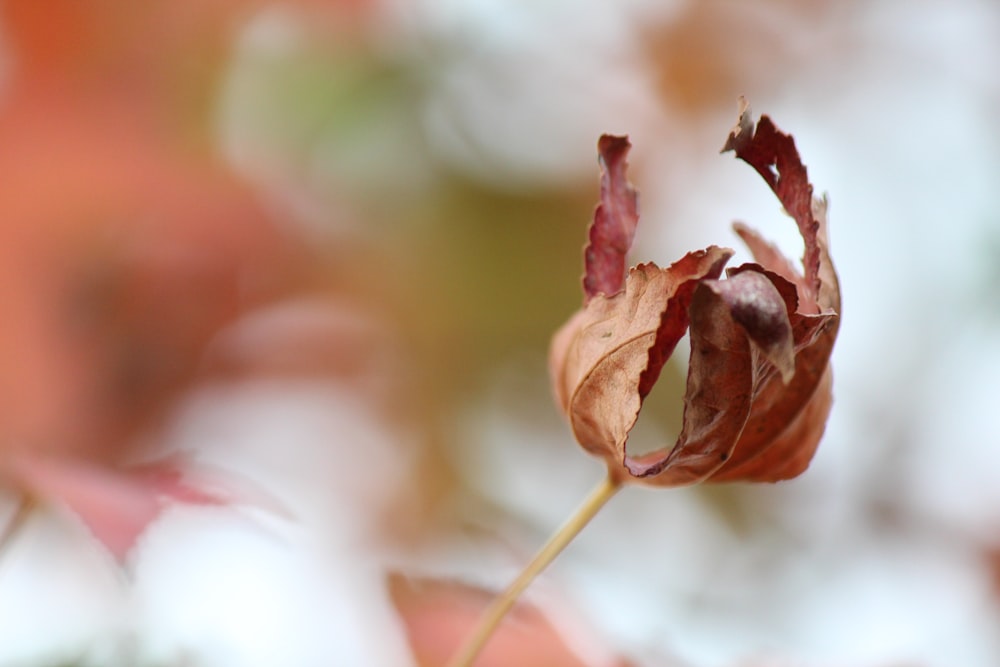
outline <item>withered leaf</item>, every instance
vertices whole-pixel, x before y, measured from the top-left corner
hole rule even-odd
[[[757,233],[742,225],[736,227],[757,261],[729,271],[726,280],[719,276],[732,251],[713,246],[690,254],[665,269],[646,263],[629,270],[623,286],[610,279],[630,247],[638,216],[623,215],[615,205],[635,198],[624,177],[627,139],[598,145],[606,170],[602,176],[602,195],[586,251],[585,304],[554,336],[550,352],[550,371],[559,405],[568,418],[575,437],[586,450],[604,459],[614,479],[672,487],[706,481],[774,481],[799,475],[812,459],[830,410],[832,381],[828,365],[839,322],[840,296],[826,238],[825,200],[816,200],[791,136],[779,132],[765,115],[754,129],[746,103],[741,99],[740,118],[725,145],[761,173],[797,224],[805,243],[804,274]],[[674,446],[635,458],[629,454],[625,445],[644,401],[681,336],[690,328],[691,349],[682,430]]]

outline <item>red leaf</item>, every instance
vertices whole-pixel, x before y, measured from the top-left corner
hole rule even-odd
[[[623,291],[608,297],[587,291],[585,306],[553,337],[549,365],[558,403],[567,416],[576,439],[586,450],[605,459],[613,478],[666,486],[730,480],[773,481],[797,476],[808,466],[824,429],[831,404],[831,376],[828,365],[839,322],[840,295],[826,240],[825,200],[816,200],[791,136],[779,132],[765,116],[754,130],[745,102],[741,100],[740,119],[726,144],[761,174],[796,221],[805,243],[804,275],[774,247],[744,225],[736,228],[758,261],[730,271],[726,280],[717,279],[731,252],[714,247],[689,255],[665,270],[647,263],[630,270]],[[674,447],[638,457],[629,456],[625,445],[643,402],[680,337],[690,325],[691,351],[681,433]],[[604,186],[586,257],[590,277],[591,250],[602,227],[598,224],[607,198]],[[602,185],[616,180],[606,175]]]
[[[586,302],[598,294],[614,295],[623,289],[625,277],[625,257],[632,245],[638,220],[637,193],[627,181],[626,173],[627,165],[626,158],[631,145],[626,137],[602,135],[598,143],[598,150],[602,169],[600,202],[595,211],[594,220],[589,231],[589,243],[585,250],[585,272],[583,283]]]

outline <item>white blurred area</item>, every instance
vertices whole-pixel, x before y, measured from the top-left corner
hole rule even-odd
[[[656,69],[636,35],[691,11],[694,2],[626,2],[398,0],[383,4],[369,34],[352,35],[387,64],[418,70],[419,89],[408,99],[375,90],[358,119],[304,136],[294,124],[332,113],[337,99],[319,99],[317,109],[288,116],[287,70],[318,45],[307,14],[283,5],[259,11],[238,34],[218,105],[219,144],[228,159],[303,236],[368,236],[364,213],[402,210],[448,168],[495,189],[518,192],[590,182],[597,196],[596,138],[603,132],[628,133],[633,140],[632,179],[642,194],[642,222],[633,259],[668,263],[693,247],[738,242],[728,224],[743,219],[795,255],[802,245],[771,194],[750,168],[717,152],[734,120],[739,93],[793,135],[817,190],[829,193],[832,247],[844,294],[843,326],[834,352],[835,406],[823,443],[807,475],[779,486],[727,487],[717,491],[625,489],[528,593],[563,629],[587,627],[595,666],[622,654],[637,666],[992,667],[1000,663],[1000,601],[996,568],[985,555],[1000,550],[1000,391],[1000,302],[994,293],[1000,259],[1000,74],[1000,5],[987,0],[807,4],[711,5],[748,30],[728,65],[740,82],[728,106],[693,111],[658,87]],[[448,457],[471,498],[418,546],[393,544],[380,531],[388,516],[401,511],[418,470],[411,434],[386,425],[377,412],[386,373],[407,373],[407,357],[384,327],[331,304],[297,303],[243,322],[219,341],[218,354],[253,355],[286,327],[385,342],[386,358],[375,355],[350,382],[274,378],[206,387],[186,399],[174,416],[168,442],[208,468],[234,473],[264,499],[256,506],[171,508],[149,529],[129,562],[129,581],[65,516],[36,516],[0,562],[0,667],[70,664],[217,667],[407,667],[415,664],[387,588],[386,571],[401,570],[502,587],[601,477],[601,467],[576,446],[547,397],[544,348],[499,361],[491,382],[456,411]],[[738,508],[737,517],[718,512],[719,503]]]
[[[400,434],[390,432],[354,387],[325,382],[272,380],[213,387],[192,395],[180,409],[169,445],[195,455],[197,466],[236,484],[238,504],[232,507],[171,507],[146,531],[119,577],[116,564],[64,516],[33,518],[5,559],[0,574],[0,664],[189,665],[412,665],[400,619],[390,604],[377,526],[406,489],[409,469]]]

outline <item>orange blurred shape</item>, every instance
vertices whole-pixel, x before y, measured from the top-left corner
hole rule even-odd
[[[684,8],[663,22],[645,27],[643,39],[651,64],[656,70],[661,91],[678,109],[694,117],[720,109],[728,108],[738,95],[753,93],[753,97],[760,97],[766,87],[774,87],[773,68],[788,68],[789,61],[798,64],[803,56],[796,50],[805,31],[814,29],[828,19],[830,7],[814,0],[794,2],[787,0],[770,0],[760,3],[734,3],[720,0],[685,3]]]
[[[210,68],[221,64],[229,55],[238,31],[254,13],[277,4],[268,0],[202,0],[198,2],[135,2],[131,0],[75,0],[71,2],[39,2],[35,0],[9,0],[0,8],[5,39],[14,48],[16,65],[23,75],[35,79],[85,80],[90,86],[99,81],[116,85],[123,82],[108,79],[109,73],[128,78],[130,86],[146,85],[172,70],[190,71],[208,64]],[[356,28],[374,16],[379,0],[283,0],[284,8],[308,11],[322,29],[339,32]]]
[[[188,382],[196,370],[201,349],[220,328],[244,310],[274,293],[288,264],[286,243],[261,213],[251,194],[208,160],[178,155],[129,116],[129,106],[66,100],[67,108],[53,98],[33,96],[15,101],[0,118],[0,217],[0,406],[0,428],[8,438],[45,442],[107,443],[125,434],[110,423],[144,421],[162,400]]]
[[[203,350],[219,330],[249,309],[276,296],[289,281],[290,268],[302,265],[300,253],[263,212],[253,192],[233,178],[202,137],[209,120],[172,118],[156,76],[172,66],[170,43],[148,46],[157,33],[142,34],[151,10],[140,11],[137,4],[104,0],[75,3],[10,2],[1,9],[14,61],[0,115],[0,297],[0,450],[28,450],[100,460],[118,459],[123,442],[150,425],[199,372]],[[138,76],[135,68],[156,61],[148,76]],[[135,48],[146,39],[138,66]]]

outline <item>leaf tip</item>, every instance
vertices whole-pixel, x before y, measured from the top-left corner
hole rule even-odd
[[[731,130],[720,153],[737,150],[739,146],[747,142],[753,133],[753,124],[751,120],[752,112],[748,101],[745,96],[738,96],[738,117],[737,122]]]
[[[631,147],[628,135],[622,135],[602,134],[598,141],[598,148],[599,160],[603,163],[614,162],[623,157],[627,154]]]

